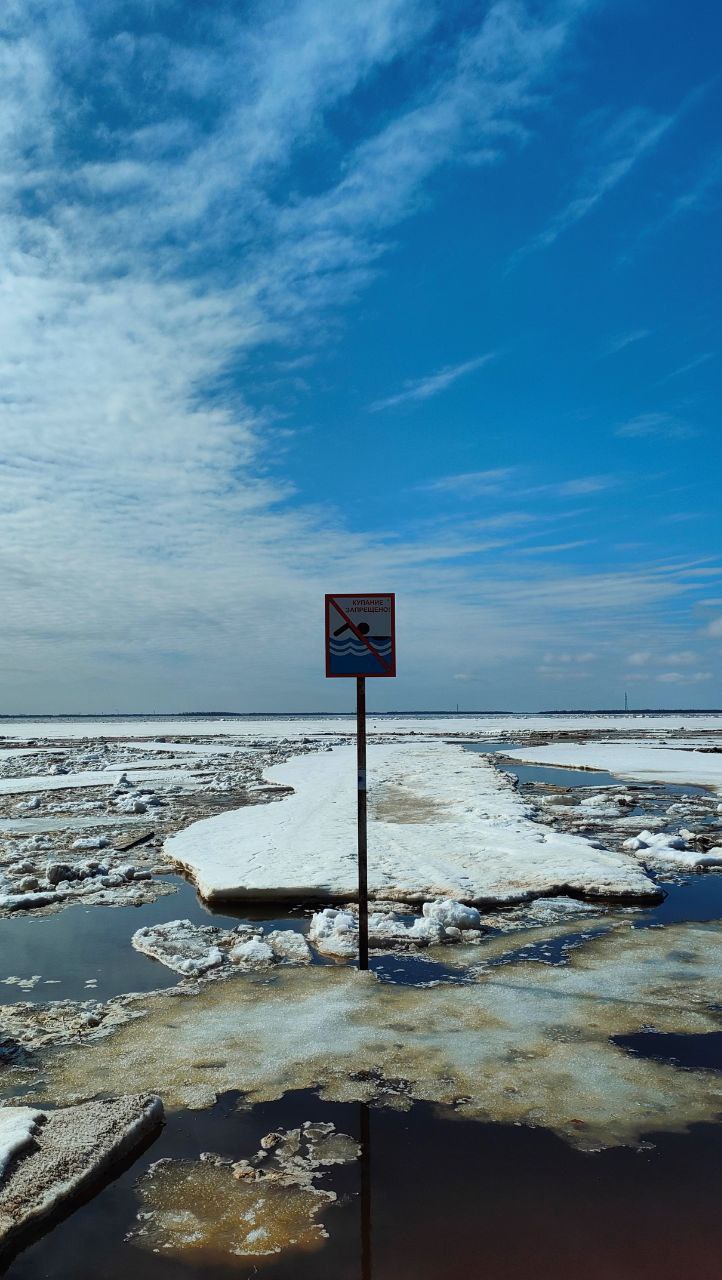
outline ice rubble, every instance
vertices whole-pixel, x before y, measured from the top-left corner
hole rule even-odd
[[[262,930],[249,924],[241,924],[234,930],[226,930],[213,926],[198,926],[185,919],[140,928],[131,938],[132,946],[137,950],[159,961],[172,970],[186,976],[198,976],[233,965],[243,969],[262,968],[277,962],[296,964],[310,963],[311,953],[301,934],[276,929],[261,937]]]
[[[450,942],[478,940],[481,924],[480,914],[475,908],[465,906],[451,899],[442,899],[423,904],[423,915],[408,925],[394,913],[387,911],[371,911],[368,922],[370,946],[387,947],[425,946]],[[354,957],[358,951],[358,919],[355,911],[327,908],[312,915],[308,938],[321,953],[337,958]]]
[[[701,870],[712,867],[722,867],[722,847],[712,847],[705,852],[688,848],[694,838],[691,833],[675,835],[663,832],[654,833],[649,830],[643,830],[639,834],[624,841],[623,848],[637,855],[642,862],[663,868],[668,866],[690,871]]]
[[[14,1161],[0,1188],[0,1247],[12,1247],[25,1232],[91,1187],[97,1180],[138,1146],[163,1122],[163,1107],[159,1097],[152,1095],[134,1095],[89,1102],[77,1106],[33,1113],[35,1127],[30,1145],[18,1150]],[[0,1127],[13,1108],[0,1110]],[[8,1124],[16,1123],[10,1115]],[[24,1113],[30,1108],[17,1108]]]
[[[478,904],[509,902],[570,890],[594,896],[655,897],[659,892],[634,860],[619,853],[595,848],[582,837],[546,829],[532,820],[530,809],[508,780],[481,756],[442,741],[376,745],[370,754],[369,886],[372,896],[419,902],[443,896]],[[205,900],[269,897],[352,900],[357,888],[354,751],[349,747],[338,747],[330,752],[302,756],[267,771],[268,780],[294,788],[294,794],[276,803],[243,807],[194,823],[165,842],[165,854],[191,874]]]

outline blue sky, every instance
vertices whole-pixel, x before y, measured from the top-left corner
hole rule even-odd
[[[398,592],[399,678],[376,682],[370,698],[377,709],[525,709],[620,706],[626,688],[632,706],[720,706],[722,603],[719,424],[722,164],[719,6],[656,0],[467,3],[462,0],[367,0],[359,6],[316,0],[251,4],[165,0],[8,0],[0,17],[0,556],[4,603],[0,650],[0,711],[338,710],[351,704],[351,686],[322,677],[322,597],[325,590]]]

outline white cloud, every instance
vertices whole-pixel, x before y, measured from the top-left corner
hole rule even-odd
[[[411,401],[424,401],[438,394],[463,377],[486,365],[495,358],[495,353],[488,353],[468,361],[444,368],[435,373],[416,380],[410,380],[404,383],[404,390],[387,398],[375,401],[370,406],[370,411],[375,412],[393,407]]]
[[[540,545],[530,547],[526,547],[519,550],[519,554],[526,555],[556,555],[571,550],[590,545],[593,540],[585,539],[560,543]]]
[[[549,665],[586,664],[595,661],[597,656],[594,652],[571,653],[567,652],[548,652],[544,654],[543,661],[545,665]]]
[[[551,218],[545,229],[515,255],[515,261],[530,252],[549,247],[567,230],[592,212],[599,202],[625,178],[643,156],[652,151],[673,123],[675,117],[658,114],[645,108],[634,108],[626,111],[608,126],[597,141],[596,136],[600,121],[586,122],[594,127],[595,141],[589,148],[590,153],[575,190],[568,203]]]
[[[629,666],[638,667],[647,666],[651,661],[653,656],[650,651],[636,651],[627,657],[626,661]]]
[[[697,430],[684,420],[666,412],[647,412],[638,415],[617,427],[614,434],[621,438],[646,438],[653,437],[671,439],[688,439],[698,434]]]
[[[665,384],[672,380],[682,376],[690,372],[713,359],[716,353],[709,351],[700,354],[684,364],[668,373],[666,376],[659,380],[656,385],[660,386]]]
[[[722,637],[722,616],[721,618],[715,619],[708,624],[706,628],[706,633],[714,638],[718,638]]]
[[[618,477],[609,474],[580,477],[558,482],[535,486],[526,490],[527,494],[546,494],[557,497],[567,497],[584,496],[603,492],[618,485],[620,481]]]
[[[131,37],[123,28],[124,6],[103,5],[103,39],[94,35],[87,5],[62,0],[50,7],[15,5],[2,19],[13,40],[0,40],[0,249],[0,409],[4,450],[0,467],[0,573],[4,587],[0,659],[4,710],[61,710],[303,707],[344,694],[323,684],[317,604],[329,583],[382,581],[401,593],[399,625],[406,672],[397,686],[413,705],[445,652],[460,673],[511,662],[520,671],[537,649],[569,646],[570,627],[582,650],[644,612],[693,589],[682,566],[563,573],[506,562],[507,540],[482,537],[483,524],[431,539],[350,530],[342,514],[343,484],[322,509],[305,502],[279,461],[280,427],[272,412],[242,393],[252,353],[262,344],[290,338],[287,359],[304,359],[322,343],[328,316],[380,269],[389,231],[426,199],[427,179],[454,163],[500,160],[523,136],[539,90],[557,70],[576,6],[536,23],[521,3],[494,3],[478,30],[446,59],[434,58],[430,83],[347,152],[340,167],[325,151],[314,194],[282,199],[296,150],[324,139],[328,112],[415,45],[429,23],[429,9],[411,0],[372,0],[358,7],[299,0],[282,7],[204,6],[211,35],[197,49],[169,36]],[[431,482],[451,495],[504,493],[516,472],[502,467]],[[554,496],[599,492],[609,480],[593,476],[539,487]]]
[[[615,354],[636,343],[650,336],[651,331],[645,328],[641,328],[620,334],[610,340],[605,349],[604,354],[608,356]]]
[[[712,679],[712,672],[698,671],[692,673],[686,672],[667,671],[657,675],[656,679],[659,683],[670,684],[698,684]]]
[[[515,468],[496,468],[483,471],[478,471],[445,476],[418,486],[419,489],[428,492],[447,493],[462,497],[472,497],[487,493],[496,493],[504,490],[515,472]]]

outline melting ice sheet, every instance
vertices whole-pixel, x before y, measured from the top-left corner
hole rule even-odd
[[[555,831],[533,822],[526,802],[484,757],[440,741],[376,746],[373,750],[369,882],[375,896],[396,897],[413,903],[447,895],[465,902],[513,902],[535,894],[552,894],[568,887],[593,896],[658,897],[656,887],[633,858],[594,846],[586,838]],[[165,842],[165,852],[192,875],[203,897],[210,901],[254,897],[349,899],[357,887],[354,750],[348,746],[304,756],[267,770],[268,780],[294,788],[294,794],[272,804],[239,808],[193,824]]]
[[[716,924],[673,925],[663,929],[636,929],[621,922],[574,952],[567,967],[522,962],[480,970],[470,984],[418,988],[385,983],[350,969],[277,969],[271,977],[247,977],[206,987],[197,995],[156,995],[138,999],[137,1009],[145,1014],[80,1052],[70,1049],[47,1056],[40,1085],[29,1085],[27,1102],[78,1097],[127,1088],[160,1092],[169,1106],[208,1106],[219,1090],[242,1089],[252,1100],[275,1099],[288,1090],[318,1084],[327,1098],[384,1100],[407,1106],[414,1099],[453,1103],[464,1113],[503,1121],[541,1124],[583,1145],[625,1143],[656,1129],[683,1129],[693,1122],[715,1119],[722,1108],[722,1081],[624,1053],[610,1038],[651,1027],[660,1032],[707,1032],[719,1030],[719,993],[722,988],[722,933]],[[8,1066],[5,1081],[28,1085],[27,1075]]]

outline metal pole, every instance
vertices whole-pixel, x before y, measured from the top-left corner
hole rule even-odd
[[[367,873],[367,801],[365,678],[360,675],[357,679],[357,786],[358,808],[358,864],[359,898],[358,908],[359,920],[359,970],[368,970],[368,896]]]

